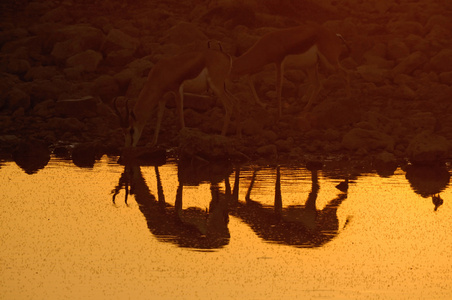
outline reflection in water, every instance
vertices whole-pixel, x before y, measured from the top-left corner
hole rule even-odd
[[[123,186],[126,191],[125,198],[126,202],[129,193],[128,189],[130,185],[130,194],[134,195],[140,210],[146,219],[149,230],[161,241],[173,243],[181,247],[186,247],[198,249],[208,249],[221,248],[229,243],[228,216],[228,202],[230,194],[221,191],[219,183],[229,175],[225,169],[213,170],[217,165],[212,168],[208,165],[200,171],[199,166],[180,162],[178,166],[178,187],[174,206],[166,203],[158,166],[154,166],[157,182],[157,200],[150,190],[143,176],[140,166],[132,164],[126,165],[117,185],[113,191],[113,201]],[[218,173],[210,179],[211,187],[211,199],[208,212],[197,208],[191,208],[183,209],[183,186],[188,185],[196,185],[206,180],[199,175],[212,174],[211,170]]]
[[[28,140],[30,141],[25,141],[19,144],[13,153],[13,159],[19,167],[23,169],[29,175],[37,173],[41,169],[45,168],[48,163],[50,159],[50,152],[46,144],[40,141],[32,140]]]
[[[339,232],[339,222],[337,216],[337,210],[339,206],[347,197],[347,193],[343,192],[338,194],[338,196],[332,200],[321,210],[317,210],[316,205],[317,198],[320,187],[318,177],[318,168],[311,168],[311,179],[312,183],[311,190],[304,205],[293,205],[283,208],[281,189],[281,174],[279,165],[276,169],[275,195],[273,208],[265,206],[251,199],[251,192],[253,188],[257,173],[257,171],[254,171],[245,199],[244,203],[235,198],[236,204],[233,214],[240,218],[252,228],[256,233],[260,237],[267,241],[280,243],[302,247],[320,247],[334,238]],[[237,175],[235,186],[238,186]]]
[[[420,195],[425,198],[432,197],[432,201],[434,205],[435,212],[443,203],[443,201],[439,194],[445,190],[448,187],[450,179],[450,175],[448,171],[445,166],[417,166],[411,165],[406,167],[406,177],[410,184],[414,192]]]

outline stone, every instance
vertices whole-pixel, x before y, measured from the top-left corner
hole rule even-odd
[[[431,67],[434,71],[440,72],[444,72],[451,71],[452,69],[452,49],[446,48],[447,49],[443,49],[430,59],[430,63]]]
[[[382,149],[386,149],[390,151],[394,149],[394,141],[392,137],[386,134],[376,130],[368,130],[360,128],[354,128],[344,135],[342,141],[342,146],[347,149],[352,150],[364,149],[369,150]]]
[[[76,99],[68,99],[57,101],[55,104],[55,110],[58,115],[66,117],[74,117],[80,119],[88,118],[97,116],[97,107],[98,99],[91,96],[87,96],[82,98]]]
[[[102,51],[107,54],[110,52],[115,50],[126,49],[132,50],[133,52],[138,48],[139,44],[139,40],[129,35],[118,29],[113,28],[115,29],[111,29],[105,39],[105,41],[102,46]]]
[[[97,78],[94,81],[91,86],[91,91],[92,95],[100,97],[104,102],[109,102],[118,95],[119,91],[119,86],[114,77],[110,75],[102,75]]]
[[[398,39],[393,39],[388,42],[387,53],[387,57],[390,59],[394,60],[398,60],[402,59],[406,57],[410,54],[410,50],[408,46],[402,41]]]
[[[357,68],[357,73],[365,80],[369,82],[376,83],[382,83],[385,81],[388,71],[375,65],[362,65]]]
[[[277,150],[277,146],[273,144],[268,144],[270,145],[265,145],[258,148],[257,148],[256,152],[261,156],[270,157],[277,157],[278,152]]]
[[[404,74],[410,74],[414,71],[418,69],[421,69],[424,64],[428,61],[425,55],[421,52],[420,51],[416,51],[408,56],[400,62],[397,66],[392,69],[392,71],[394,75],[403,73]]]
[[[28,71],[31,67],[29,62],[27,60],[23,59],[19,59],[11,58],[7,64],[6,69],[5,71],[12,74],[22,75],[28,72]]]
[[[379,175],[383,177],[388,177],[393,175],[398,166],[397,160],[394,154],[386,151],[381,152],[375,156],[373,163],[376,170]]]
[[[108,53],[106,58],[105,59],[105,64],[109,66],[123,66],[129,63],[134,60],[134,56],[135,50],[133,49],[121,49],[119,50],[114,50]]]
[[[421,23],[414,21],[407,21],[403,20],[405,21],[397,21],[389,22],[386,26],[389,32],[400,35],[405,36],[403,35],[414,34],[422,36],[423,36],[425,32],[423,25]]]
[[[66,66],[69,67],[77,68],[78,69],[82,72],[95,72],[99,64],[102,60],[103,58],[102,54],[96,51],[90,49],[83,52],[78,53],[70,57],[66,60]]]
[[[409,159],[413,164],[420,165],[430,165],[440,163],[445,158],[446,158],[451,146],[447,139],[442,136],[435,134],[428,130],[425,130],[419,134],[414,137],[410,142],[406,150],[406,154]]]
[[[224,159],[240,156],[240,153],[236,150],[236,146],[232,139],[221,135],[212,135],[206,134],[195,129],[184,128],[179,133],[179,148],[182,157],[200,157],[207,160]]]
[[[208,40],[207,36],[201,31],[197,25],[190,23],[184,22],[180,22],[182,23],[177,24],[166,31],[166,33],[162,40],[163,42],[168,44],[185,45],[195,42],[201,41]]]
[[[51,99],[38,103],[33,109],[33,113],[35,116],[39,116],[44,118],[48,118],[54,116],[55,114],[55,101]]]
[[[14,87],[11,91],[8,92],[6,97],[8,105],[8,108],[12,110],[13,111],[19,108],[27,109],[30,107],[31,103],[30,97],[27,93],[22,90],[18,88]]]
[[[24,76],[25,81],[32,81],[36,79],[45,79],[49,80],[58,75],[59,73],[56,67],[54,66],[37,66],[35,67],[31,67]]]
[[[65,62],[66,59],[78,53],[85,51],[89,49],[99,51],[104,41],[105,36],[101,30],[86,24],[80,24],[76,25],[72,25],[66,26],[56,31],[49,39],[50,39],[49,43],[53,44],[51,54],[58,62]]]

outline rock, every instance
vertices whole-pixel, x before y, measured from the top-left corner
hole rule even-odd
[[[46,123],[46,128],[60,131],[64,132],[75,133],[79,133],[85,131],[85,124],[75,118],[62,118],[56,117],[48,120],[47,125]]]
[[[74,117],[78,119],[82,119],[97,116],[97,107],[98,99],[91,96],[87,96],[82,98],[76,99],[69,99],[57,101],[55,105],[55,109],[58,115],[66,117]]]
[[[440,82],[447,85],[452,86],[452,71],[448,71],[450,72],[443,72],[439,74]]]
[[[413,21],[407,21],[403,20],[405,21],[397,21],[389,22],[386,26],[389,32],[393,33],[398,35],[405,36],[409,34],[414,34],[418,35],[423,36],[425,32],[424,27],[419,22]]]
[[[394,154],[390,153],[386,151],[384,151],[379,153],[379,154],[375,156],[373,163],[378,174],[383,177],[388,177],[393,175],[398,166],[397,160]]]
[[[427,62],[427,58],[426,57],[422,52],[418,51],[416,51],[408,56],[400,62],[397,66],[392,69],[392,72],[394,75],[399,74],[411,74],[414,70],[419,69]]]
[[[51,117],[55,115],[55,101],[51,99],[44,101],[37,104],[33,109],[33,114],[36,116],[47,118]]]
[[[18,88],[14,87],[12,90],[7,93],[6,97],[8,105],[8,108],[12,110],[13,111],[19,108],[27,109],[30,107],[31,103],[30,97],[27,93],[22,90]]]
[[[7,63],[5,71],[9,73],[18,75],[22,75],[28,72],[28,71],[31,67],[29,62],[25,59],[21,59],[11,58]]]
[[[276,145],[272,144],[268,144],[270,145],[265,145],[258,148],[257,148],[256,152],[261,156],[268,157],[277,157],[278,153]]]
[[[50,99],[55,99],[65,88],[64,86],[57,84],[52,80],[36,79],[28,86],[26,92],[29,93],[31,101],[33,106],[40,102]]]
[[[359,105],[353,101],[356,101],[353,99],[347,99],[341,98],[341,99],[329,101],[322,101],[316,105],[313,109],[310,117],[311,127],[316,128],[334,128],[355,123],[359,121],[361,117],[361,114],[359,110]]]
[[[167,44],[186,45],[195,42],[203,41],[207,41],[208,37],[200,30],[198,26],[192,23],[181,22],[167,30],[165,35],[162,39],[162,43],[163,42]]]
[[[127,49],[131,50],[135,52],[139,45],[139,40],[129,35],[118,29],[111,29],[105,39],[105,41],[102,46],[102,52],[106,54],[112,51],[116,50]]]
[[[123,66],[127,64],[133,60],[135,51],[134,49],[122,49],[118,50],[114,50],[108,53],[106,58],[105,59],[105,64],[111,66]]]
[[[413,115],[408,117],[407,120],[409,123],[410,129],[413,131],[417,131],[417,132],[426,130],[433,131],[437,123],[437,120],[434,114],[430,112],[418,112]]]
[[[383,83],[386,78],[388,71],[379,67],[375,65],[362,65],[357,68],[357,73],[365,80],[369,82],[376,83]]]
[[[49,80],[58,75],[59,73],[56,67],[54,66],[39,66],[35,67],[31,67],[24,76],[25,81],[31,81],[39,79],[45,79]]]
[[[70,57],[66,60],[66,66],[69,67],[77,68],[78,69],[82,72],[95,72],[99,64],[102,60],[103,58],[102,54],[93,50],[90,49],[83,52],[74,55]]]
[[[96,144],[94,143],[86,143],[84,144],[76,144],[72,152],[72,160],[75,165],[82,168],[90,168],[94,167],[95,161],[100,158],[100,155],[98,154],[99,150]]]
[[[50,43],[53,43],[53,48],[50,54],[59,62],[65,62],[67,58],[79,53],[90,49],[92,50],[99,51],[104,41],[105,36],[101,30],[85,24],[80,24],[76,25],[72,25],[66,26],[56,31],[50,38]]]
[[[91,87],[91,93],[95,96],[97,96],[101,98],[103,102],[110,102],[113,98],[117,96],[119,92],[119,86],[114,77],[109,75],[102,75],[97,78],[94,81]]]
[[[200,157],[207,160],[228,159],[228,158],[240,156],[232,139],[224,136],[216,135],[211,135],[203,133],[195,129],[184,128],[179,133],[179,143],[180,155],[183,157]]]
[[[254,136],[260,134],[260,133],[263,129],[263,124],[254,118],[248,118],[242,122],[242,133],[245,135],[250,136]]]
[[[384,133],[380,132],[376,130],[368,130],[360,128],[354,128],[344,135],[342,142],[342,146],[347,149],[352,150],[365,149],[367,150],[384,149],[391,151],[394,149],[394,141],[392,137]]]
[[[71,20],[69,12],[66,7],[62,6],[60,6],[46,12],[40,19],[40,22],[51,22],[56,23],[72,21]]]
[[[415,136],[411,141],[408,146],[406,150],[406,154],[409,159],[413,164],[418,165],[432,165],[440,163],[445,158],[446,158],[451,145],[444,137],[435,134],[428,130],[426,130]]]
[[[430,59],[430,64],[433,70],[439,72],[444,72],[451,71],[452,69],[452,49],[446,48],[447,49],[443,49],[437,54]]]
[[[387,57],[392,60],[399,60],[409,56],[410,52],[410,50],[406,44],[402,41],[398,39],[393,39],[388,42],[387,51]]]

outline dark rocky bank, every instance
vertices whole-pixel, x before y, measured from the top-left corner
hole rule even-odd
[[[205,159],[236,158],[264,164],[278,162],[286,163],[328,159],[365,161],[382,166],[409,161],[416,164],[433,164],[451,159],[452,125],[452,4],[448,1],[425,0],[413,1],[336,1],[332,0],[314,1],[263,0],[259,1],[142,1],[113,0],[81,1],[66,0],[22,1],[4,0],[0,6],[0,146],[3,158],[9,159],[15,154],[41,152],[46,147],[56,155],[72,157],[87,167],[104,154],[119,154],[123,141],[123,134],[112,106],[113,99],[118,96],[118,103],[123,107],[126,99],[136,99],[152,66],[162,57],[205,46],[207,40],[218,40],[231,56],[238,56],[249,48],[259,37],[273,29],[315,22],[341,34],[350,45],[351,54],[341,62],[351,73],[352,97],[346,97],[342,79],[334,74],[323,75],[323,90],[309,113],[302,113],[305,74],[298,70],[287,70],[283,86],[283,117],[277,121],[277,104],[275,100],[275,71],[270,67],[258,74],[255,85],[260,96],[269,106],[267,110],[255,105],[245,82],[240,82],[229,88],[241,101],[243,137],[239,140],[234,134],[237,124],[234,120],[227,137],[219,137],[224,113],[221,104],[210,98],[187,97],[185,104],[185,120],[189,129],[179,132],[174,104],[168,99],[158,148]],[[154,125],[151,119],[141,140],[143,144],[151,140]]]

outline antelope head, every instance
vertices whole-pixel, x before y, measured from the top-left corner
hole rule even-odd
[[[119,118],[120,124],[124,132],[125,140],[125,147],[135,146],[139,139],[138,132],[134,123],[136,122],[136,118],[133,112],[129,110],[128,101],[126,99],[125,106],[125,117],[122,115],[117,106],[117,98],[114,98],[113,105],[116,113]]]

